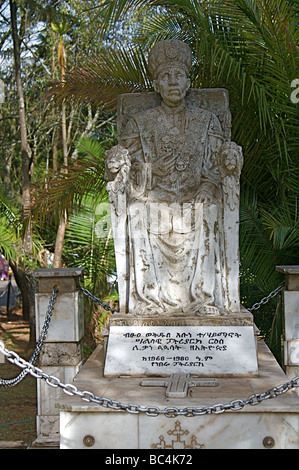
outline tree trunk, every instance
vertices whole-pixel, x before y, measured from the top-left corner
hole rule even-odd
[[[17,6],[15,1],[10,0],[10,7],[12,32],[14,55],[16,83],[18,96],[19,114],[20,132],[22,159],[22,195],[23,217],[23,244],[24,250],[31,259],[33,254],[31,215],[31,203],[30,184],[29,167],[30,161],[29,148],[27,138],[27,131],[25,107],[23,90],[21,76],[21,65],[19,39],[17,25]],[[28,316],[30,324],[30,341],[35,341],[35,315],[33,291],[30,276],[26,276],[23,269],[23,282],[28,286],[22,290],[23,310],[24,317]]]
[[[31,204],[30,185],[29,166],[30,162],[29,149],[27,138],[27,131],[25,107],[21,75],[21,68],[20,53],[19,40],[17,26],[17,8],[16,3],[12,0],[10,0],[11,21],[14,51],[15,70],[19,109],[20,136],[21,140],[22,164],[22,201],[24,222],[24,229],[23,241],[24,249],[31,258],[33,251],[31,223]]]
[[[58,165],[57,156],[58,152],[57,143],[57,135],[56,128],[53,129],[52,146],[52,166],[54,173],[56,173],[58,169]]]
[[[62,215],[60,215],[59,224],[56,237],[54,256],[53,264],[53,268],[58,268],[62,267],[62,253],[65,234],[66,227],[67,223],[67,212],[66,209]]]
[[[58,228],[56,238],[55,248],[54,253],[53,268],[58,268],[62,267],[62,253],[65,234],[67,223],[68,216],[66,210],[63,210],[62,214],[60,215]],[[62,104],[61,122],[62,136],[63,164],[62,173],[67,173],[68,169],[68,158],[67,139],[66,116],[66,110],[65,101]],[[61,68],[61,81],[63,81],[65,76],[65,69],[66,61],[62,38],[60,38],[60,42],[61,54],[59,59]]]

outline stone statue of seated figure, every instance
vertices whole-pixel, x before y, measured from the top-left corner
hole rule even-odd
[[[121,95],[118,112],[118,144],[106,153],[106,170],[107,186],[111,207],[111,217],[114,236],[121,313],[148,316],[165,315],[169,316],[190,315],[224,315],[238,313],[240,309],[239,290],[239,253],[238,249],[239,209],[239,181],[243,160],[241,147],[230,141],[230,115],[226,90],[220,89],[190,90],[189,72],[192,60],[191,50],[185,43],[175,40],[158,42],[149,53],[149,68],[153,81],[155,92]]]

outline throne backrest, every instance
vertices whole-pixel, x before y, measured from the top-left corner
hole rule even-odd
[[[215,114],[218,118],[222,127],[227,142],[231,140],[231,115],[229,107],[229,99],[228,90],[221,88],[208,88],[198,89],[190,88],[186,96],[186,100],[191,107],[207,109]],[[121,136],[127,122],[132,116],[161,105],[161,95],[155,92],[143,92],[141,93],[133,93],[121,94],[118,98],[117,121],[117,128],[118,136]]]

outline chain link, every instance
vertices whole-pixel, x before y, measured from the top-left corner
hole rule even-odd
[[[226,411],[238,411],[242,409],[247,405],[255,406],[265,400],[277,397],[296,387],[299,387],[299,375],[289,381],[281,385],[272,388],[262,393],[252,394],[246,399],[235,399],[226,404],[219,403],[210,406],[196,407],[186,407],[181,409],[173,406],[162,409],[157,406],[142,406],[135,404],[125,404],[117,400],[113,400],[105,397],[99,397],[88,391],[79,391],[75,385],[62,383],[59,379],[46,373],[37,367],[21,358],[15,352],[7,350],[0,342],[0,352],[6,356],[9,361],[24,369],[28,373],[34,377],[45,380],[48,385],[54,387],[60,387],[67,394],[71,396],[77,396],[87,402],[92,402],[113,410],[123,410],[132,414],[145,413],[146,415],[154,417],[159,415],[163,415],[167,417],[184,416],[189,417],[210,414],[220,414]]]
[[[37,343],[34,351],[29,361],[29,364],[34,364],[36,361],[39,355],[47,335],[50,323],[52,318],[53,312],[58,291],[54,288],[51,295],[48,306],[46,314],[44,323]],[[27,375],[29,371],[25,369],[16,377],[12,379],[0,379],[0,387],[14,387],[24,379]],[[18,365],[18,362],[14,362]]]
[[[263,298],[262,298],[260,302],[255,303],[251,308],[247,308],[248,311],[252,311],[257,310],[263,305],[267,303],[273,298],[281,291],[283,290],[284,286],[284,284],[283,284],[281,285],[280,285],[269,294]]]
[[[84,288],[80,285],[80,288],[83,293],[92,300],[101,306],[107,311],[109,311],[112,313],[118,312],[116,311],[118,310],[114,309],[100,299],[95,296],[86,289]]]

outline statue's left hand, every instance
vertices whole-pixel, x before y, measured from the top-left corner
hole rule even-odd
[[[213,204],[217,203],[217,190],[214,184],[208,182],[204,182],[201,186],[197,199],[197,202],[207,204]]]

